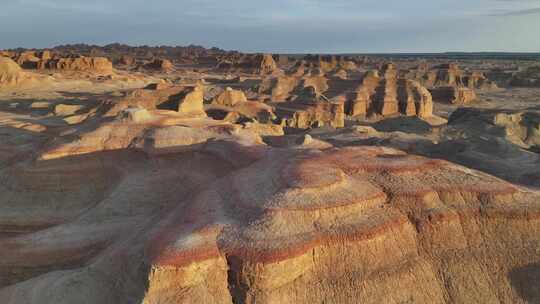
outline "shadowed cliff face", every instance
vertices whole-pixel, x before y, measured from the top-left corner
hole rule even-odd
[[[532,282],[540,282],[540,263],[535,263],[533,264],[529,264],[512,270],[508,275],[511,282],[513,288],[518,292],[522,299],[530,303],[535,303],[540,302],[540,286]]]

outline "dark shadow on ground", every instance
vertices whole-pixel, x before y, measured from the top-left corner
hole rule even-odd
[[[388,132],[400,131],[406,133],[419,134],[423,134],[431,132],[432,128],[428,123],[418,118],[414,117],[396,117],[382,120],[372,125],[377,131]]]

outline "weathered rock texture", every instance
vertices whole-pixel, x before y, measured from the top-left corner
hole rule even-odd
[[[248,100],[243,92],[239,90],[235,90],[229,87],[227,87],[221,94],[217,96],[213,102],[215,104],[227,106],[233,106],[239,103],[245,102]]]
[[[109,74],[113,73],[113,69],[112,64],[107,58],[99,57],[78,57],[74,58],[65,58],[55,59],[47,61],[46,66],[47,68],[52,69],[62,70],[69,71],[74,71],[93,72],[103,74]]]
[[[345,113],[344,110],[344,101],[331,101],[322,95],[317,93],[314,87],[308,86],[303,91],[296,99],[290,102],[275,103],[277,116],[283,120],[286,126],[294,128],[299,128],[304,129],[316,127],[330,126],[336,128],[340,128],[344,126]]]
[[[116,177],[116,184],[105,183],[99,203],[81,216],[42,231],[0,241],[0,278],[13,284],[0,290],[0,296],[10,304],[91,302],[98,303],[138,302],[143,303],[313,303],[324,299],[336,303],[456,303],[489,302],[520,303],[538,301],[540,294],[521,285],[537,275],[540,216],[539,197],[490,176],[443,161],[408,155],[394,149],[373,147],[337,148],[316,148],[313,141],[307,139],[301,146],[277,149],[258,144],[243,146],[233,142],[214,142],[201,146],[204,153],[192,160],[170,156],[146,161],[136,155],[108,158],[88,163],[87,172],[126,171],[131,174]],[[44,174],[73,183],[84,182],[88,174],[67,177],[65,161],[45,163],[36,168],[13,168],[20,178],[11,182],[10,190],[34,183]],[[188,137],[180,142],[197,143],[202,130],[190,135],[196,129],[175,126],[148,133],[149,144],[173,146],[168,134],[183,134]],[[192,179],[206,183],[202,189],[182,184]],[[44,193],[56,190],[57,184],[51,182]],[[20,279],[14,278],[6,269],[17,270]],[[103,220],[105,210],[119,210]],[[38,276],[48,269],[57,269]],[[224,167],[215,166],[221,161]]]
[[[23,71],[19,65],[11,59],[7,57],[0,57],[0,88],[21,88],[38,84],[38,76],[31,73]]]
[[[469,88],[462,87],[448,86],[443,87],[439,87],[431,89],[430,91],[434,99],[438,101],[443,103],[456,104],[467,104],[472,102],[476,100],[477,96],[474,90]]]
[[[405,77],[416,80],[429,89],[433,96],[434,101],[445,103],[460,104],[466,104],[476,100],[476,95],[475,90],[488,90],[497,89],[497,85],[491,81],[481,72],[475,72],[463,71],[455,64],[443,64],[436,66],[429,70],[426,64],[422,64],[415,69],[408,71]]]
[[[436,87],[444,87],[448,86],[459,87],[465,87],[473,90],[477,89],[481,90],[497,88],[495,84],[485,77],[484,73],[478,72],[474,72],[464,71],[459,68],[457,64],[443,64],[436,66],[429,70],[425,67],[421,67],[415,71],[414,75],[426,86],[429,88]]]
[[[265,75],[274,74],[278,74],[282,73],[278,66],[274,60],[271,54],[256,54],[254,55],[243,55],[238,58],[233,58],[221,61],[217,66],[217,69],[226,70],[232,73],[245,73]]]
[[[148,69],[166,72],[171,72],[174,68],[174,66],[172,62],[166,59],[162,59],[158,58],[156,59],[155,59],[151,62],[145,65],[144,67]]]
[[[178,111],[180,113],[198,117],[203,117],[207,115],[204,111],[203,101],[204,95],[204,87],[197,85],[191,91],[187,92],[179,102]]]
[[[115,116],[121,111],[130,107],[138,107],[150,110],[160,109],[171,110],[182,112],[197,112],[202,116],[203,106],[204,88],[199,84],[194,85],[174,85],[154,86],[150,85],[143,89],[138,89],[128,92],[125,96],[109,98],[102,103],[101,110],[104,111],[106,116]]]
[[[393,116],[401,114],[408,116],[417,116],[421,118],[426,118],[432,116],[433,106],[432,97],[429,91],[417,81],[397,77],[397,71],[393,65],[389,64],[382,69],[382,78],[377,71],[370,71],[366,73],[361,81],[361,85],[356,89],[356,98],[349,104],[348,114],[352,116],[380,115],[385,116]]]

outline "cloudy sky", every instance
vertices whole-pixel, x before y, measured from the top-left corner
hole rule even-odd
[[[195,44],[245,51],[290,52],[418,52],[465,51],[540,51],[540,0],[293,0],[46,0],[0,0],[0,49],[17,47],[40,48],[69,43],[105,44],[115,42],[137,45],[180,45]]]

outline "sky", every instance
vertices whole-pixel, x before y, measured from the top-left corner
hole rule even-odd
[[[116,42],[134,45],[187,45],[192,44],[248,52],[303,53],[371,53],[468,51],[495,51],[540,52],[540,0],[264,0],[22,0],[0,0],[0,49],[21,47],[32,48],[45,48],[61,44],[82,43],[103,45]]]

